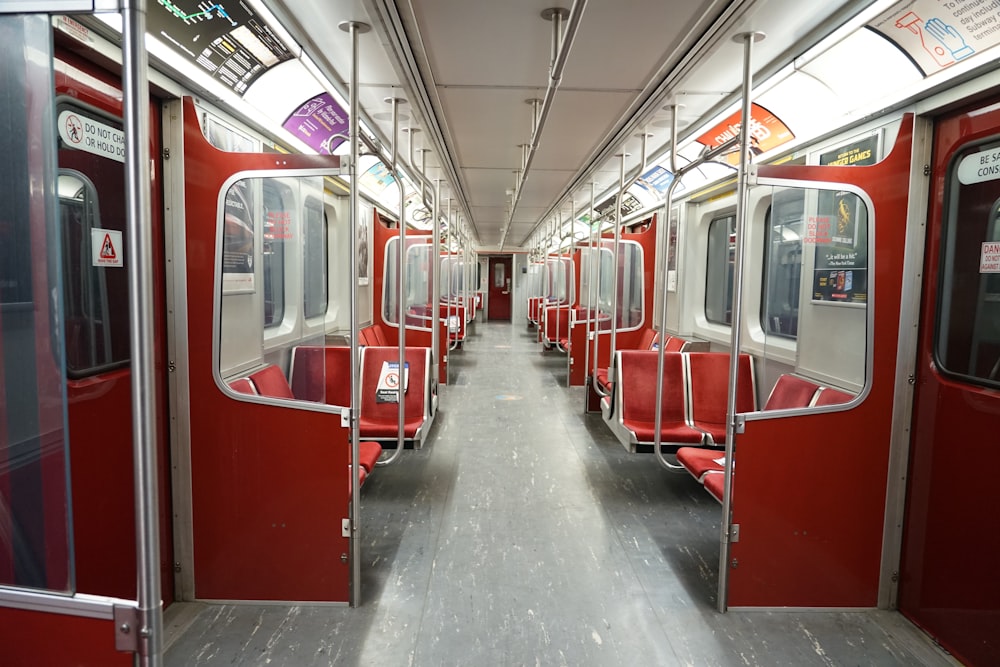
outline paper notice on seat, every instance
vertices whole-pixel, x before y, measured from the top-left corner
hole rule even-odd
[[[713,459],[713,462],[720,466],[725,466],[725,461],[726,461],[725,457],[721,457],[717,459]]]
[[[382,365],[376,390],[376,402],[381,403],[399,403],[398,393],[400,380],[399,373],[399,362],[384,361]],[[403,392],[407,392],[409,365],[407,361],[404,369],[403,386]]]

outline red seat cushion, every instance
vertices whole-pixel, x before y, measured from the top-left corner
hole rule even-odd
[[[724,458],[725,452],[718,450],[687,447],[681,447],[676,454],[676,458],[694,477],[703,482],[703,477],[710,471],[722,472],[725,466],[715,462]]]
[[[705,489],[721,503],[723,500],[725,476],[722,472],[707,472],[703,481]],[[735,482],[735,475],[732,480]]]
[[[382,452],[382,447],[379,443],[371,441],[359,441],[359,463],[363,470],[369,473],[374,470],[376,463]]]

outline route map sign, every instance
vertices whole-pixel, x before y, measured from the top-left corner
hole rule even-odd
[[[219,2],[188,0],[157,0],[148,7],[147,30],[175,50],[183,57],[238,94],[243,95],[254,81],[270,68],[293,57],[292,53],[261,19],[239,0]]]

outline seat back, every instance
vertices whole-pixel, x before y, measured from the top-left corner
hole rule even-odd
[[[855,398],[854,395],[834,388],[826,387],[822,387],[815,398],[813,404],[815,406],[824,406],[837,405],[849,402]]]
[[[248,378],[243,377],[232,380],[228,383],[231,389],[239,393],[251,395],[259,395],[252,383]]]
[[[683,354],[687,364],[688,381],[690,394],[691,417],[695,426],[710,433],[716,443],[724,442],[727,420],[729,373],[730,356],[728,353],[694,352]],[[752,360],[749,354],[740,354],[738,360],[736,402],[736,412],[753,412],[756,408],[756,392]]]
[[[251,382],[252,382],[259,395],[275,398],[294,399],[295,397],[282,370],[274,365],[268,365],[248,376]]]
[[[630,421],[655,422],[656,416],[656,373],[658,352],[646,350],[621,350],[616,352],[618,365],[617,369],[616,390],[621,402],[615,409],[620,411],[622,422],[626,424]],[[662,408],[662,422],[683,422],[686,418],[686,403],[683,362],[682,356],[677,353],[664,353]]]
[[[382,402],[378,400],[377,391],[380,377],[384,363],[399,363],[398,349],[393,347],[367,347],[362,350],[361,367],[361,422],[369,427],[396,428],[398,417],[398,404],[394,402]],[[404,396],[406,431],[411,434],[429,415],[430,404],[429,389],[429,347],[407,348],[405,358],[409,368]],[[388,431],[390,435],[395,431]]]
[[[764,410],[770,410],[804,408],[809,406],[820,386],[810,380],[790,374],[782,374],[778,379],[765,403]]]

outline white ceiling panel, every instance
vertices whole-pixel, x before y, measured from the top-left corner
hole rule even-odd
[[[539,144],[532,169],[569,169],[575,171],[584,164],[584,160],[592,151],[597,141],[604,138],[618,121],[632,101],[632,96],[624,93],[577,92],[560,90],[555,96],[546,130]]]
[[[481,1],[459,0],[412,0],[411,4],[437,85],[541,87],[546,87],[551,43],[551,24],[540,17],[542,10],[560,3],[549,0]]]

